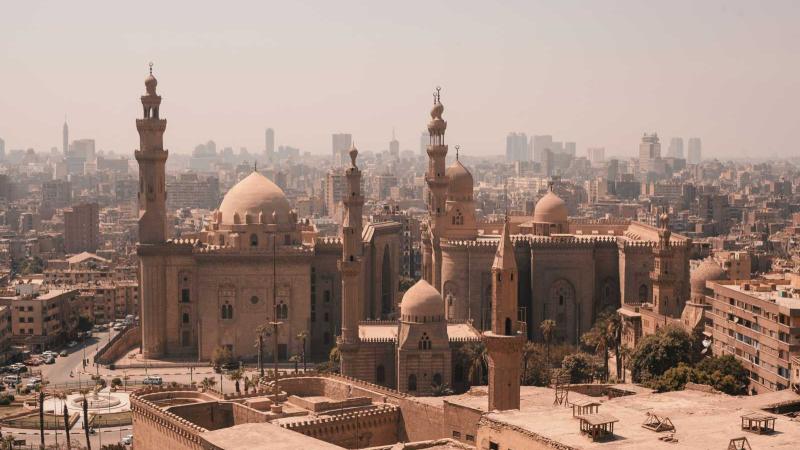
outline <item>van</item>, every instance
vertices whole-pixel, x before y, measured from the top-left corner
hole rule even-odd
[[[145,385],[162,385],[163,381],[161,377],[159,376],[148,376],[144,378],[143,383]]]

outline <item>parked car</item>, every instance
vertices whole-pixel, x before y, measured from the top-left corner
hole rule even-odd
[[[45,358],[43,362],[48,365],[55,364],[56,361],[54,357],[50,356],[49,356]]]
[[[54,358],[58,356],[58,353],[54,351],[50,350],[48,350],[43,352],[42,351],[42,356],[45,357],[49,356],[54,357]]]
[[[21,382],[21,378],[17,375],[7,375],[3,377],[3,382],[9,385],[13,386]]]
[[[120,324],[118,324],[113,327],[114,332],[115,331],[120,331],[124,329],[124,325]]]
[[[36,358],[30,358],[24,361],[25,366],[38,366],[42,364],[42,359],[38,357],[34,357]]]
[[[121,443],[124,445],[132,445],[133,437],[133,435],[132,434],[128,434],[122,438]]]
[[[143,383],[145,385],[162,385],[163,381],[161,377],[159,376],[148,376],[144,378]]]
[[[62,350],[59,354],[60,357],[65,357],[69,355],[70,354],[66,351],[68,350]]]

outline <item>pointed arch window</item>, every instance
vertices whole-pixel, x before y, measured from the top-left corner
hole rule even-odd
[[[250,235],[250,246],[253,247],[258,247],[258,237],[256,233]]]
[[[430,350],[432,347],[431,341],[427,334],[428,333],[423,333],[423,334],[418,344],[418,348],[421,350]]]
[[[411,374],[408,378],[408,390],[411,391],[416,391],[417,389],[417,378],[415,374]]]
[[[221,307],[221,318],[225,320],[229,320],[233,319],[233,305],[232,305],[226,301]]]
[[[286,304],[282,301],[280,301],[276,308],[276,312],[278,320],[279,319],[288,319],[288,305]]]

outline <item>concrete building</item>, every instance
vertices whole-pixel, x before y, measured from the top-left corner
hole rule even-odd
[[[265,153],[268,159],[270,160],[274,158],[275,148],[275,134],[273,128],[267,128],[265,131]]]
[[[326,175],[325,190],[325,205],[327,216],[337,221],[341,221],[341,206],[346,187],[346,180],[342,169],[331,168]]]
[[[391,157],[395,159],[399,159],[400,155],[400,146],[399,142],[396,138],[395,136],[394,129],[393,129],[391,142],[390,140],[389,145],[389,153]]]
[[[42,207],[46,209],[54,209],[67,207],[72,201],[72,187],[70,182],[61,180],[50,180],[52,181],[47,181],[42,184]]]
[[[587,149],[587,157],[592,165],[593,166],[600,166],[605,160],[605,147],[591,147]]]
[[[74,206],[64,210],[64,248],[66,253],[75,254],[83,252],[96,252],[100,243],[99,206],[97,203],[87,203]]]
[[[77,324],[77,317],[74,313],[73,309],[78,298],[78,291],[74,289],[52,289],[47,291],[13,297],[0,298],[0,304],[11,309],[12,343],[16,345],[22,345],[33,351],[41,351],[45,349],[51,349],[63,343],[65,339],[73,339]]]
[[[171,180],[167,182],[167,191],[170,193],[167,199],[167,206],[168,210],[173,211],[183,208],[189,208],[214,209],[219,202],[220,196],[220,189],[218,177],[210,176],[202,177],[193,172],[179,174],[177,179]]]
[[[645,133],[642,138],[639,148],[639,167],[640,173],[645,174],[652,172],[654,173],[658,172],[658,163],[661,158],[661,147],[657,133],[655,134],[649,135]]]
[[[700,138],[695,137],[688,140],[688,164],[699,164],[702,160],[702,143]]]
[[[553,151],[553,139],[551,135],[535,135],[531,137],[532,156],[535,162],[543,163],[544,154],[545,150],[549,150]]]
[[[530,149],[527,136],[525,133],[520,133],[512,132],[507,135],[506,142],[506,149],[505,158],[507,162],[526,161],[530,161]]]
[[[679,137],[673,137],[670,141],[667,153],[667,157],[680,159],[684,158],[684,151],[683,138]]]
[[[348,158],[347,153],[352,145],[352,135],[347,133],[334,133],[332,136],[332,163],[333,167],[338,168],[346,167],[347,163],[346,162]]]
[[[706,331],[711,335],[712,351],[715,355],[734,355],[749,372],[752,390],[759,393],[785,389],[790,386],[792,368],[791,357],[800,351],[800,282],[795,274],[792,279],[720,280],[707,282],[707,287],[714,293],[706,297],[709,307],[706,312]]]

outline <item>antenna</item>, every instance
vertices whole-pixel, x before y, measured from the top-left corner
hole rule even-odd
[[[460,145],[458,144],[455,145],[456,155],[456,159],[458,162],[459,158],[459,155]]]
[[[150,61],[149,64],[149,72],[151,76],[152,74],[153,65],[154,65],[152,61]]]

